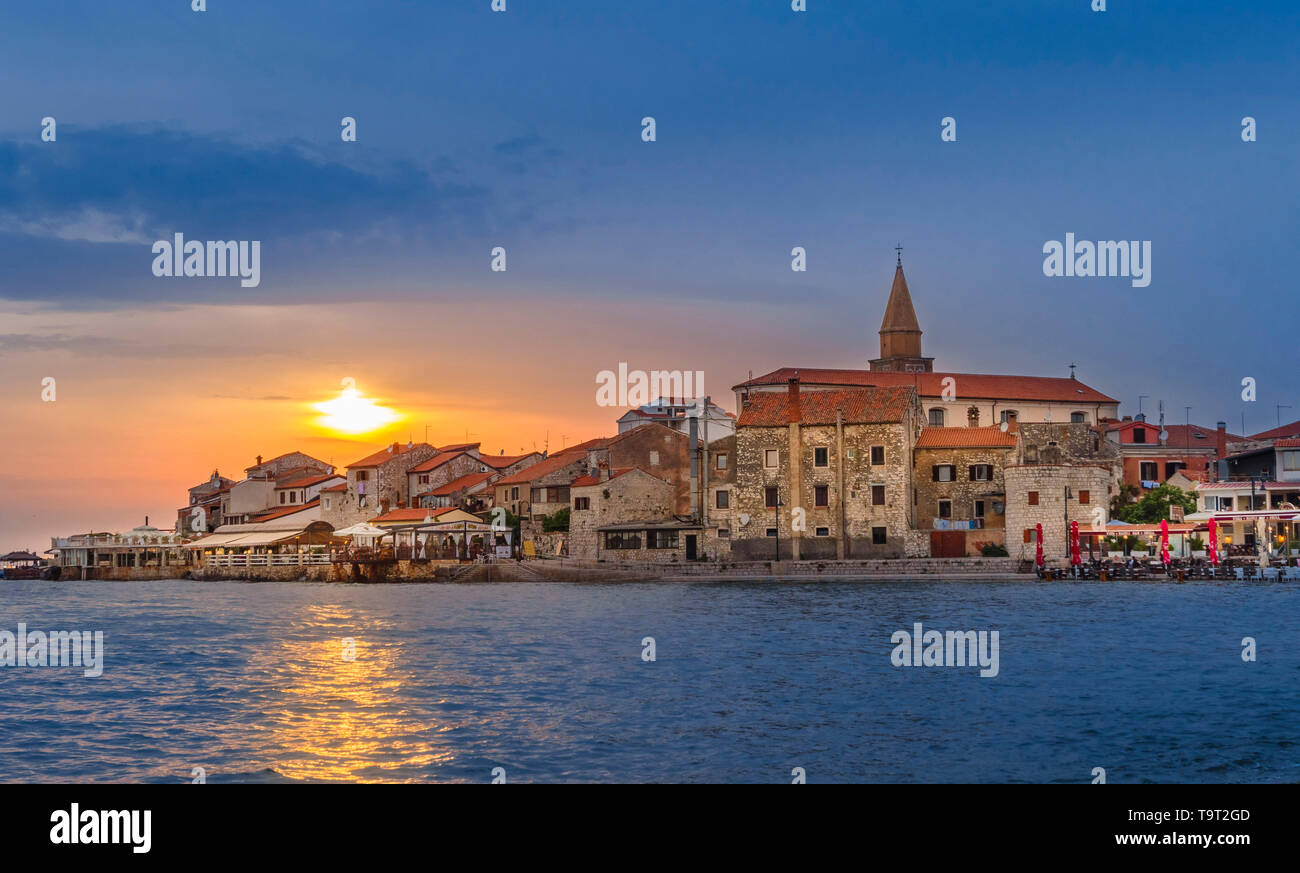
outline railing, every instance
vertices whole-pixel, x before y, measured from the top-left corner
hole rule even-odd
[[[205,556],[204,561],[205,566],[222,567],[288,566],[318,565],[329,564],[331,557],[329,553],[257,554],[230,554]]]

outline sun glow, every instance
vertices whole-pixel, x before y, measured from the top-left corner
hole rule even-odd
[[[400,419],[400,415],[395,411],[378,403],[374,399],[362,396],[351,379],[344,379],[344,387],[339,396],[333,399],[314,404],[313,408],[323,414],[317,420],[317,426],[340,433],[359,434],[371,432]]]

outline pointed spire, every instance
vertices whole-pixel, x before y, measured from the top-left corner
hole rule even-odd
[[[904,331],[920,333],[920,329],[901,264],[900,256],[881,327],[881,332]]]

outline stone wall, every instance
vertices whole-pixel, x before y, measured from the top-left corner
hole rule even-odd
[[[672,518],[676,497],[675,486],[640,469],[635,469],[602,482],[571,488],[572,508],[570,518],[569,555],[575,558],[621,560],[629,558],[619,550],[605,552],[601,550],[598,528],[602,526],[638,522],[666,520]],[[582,510],[576,508],[577,498],[586,498],[590,508]]]
[[[1011,465],[1005,469],[1007,500],[1007,549],[1012,557],[1031,560],[1036,556],[1032,534],[1025,534],[1039,523],[1043,524],[1045,560],[1058,563],[1067,556],[1069,522],[1077,520],[1081,528],[1104,527],[1109,518],[1108,509],[1114,478],[1112,468],[1090,465]],[[1085,491],[1088,503],[1081,502]],[[1067,502],[1066,487],[1071,495]]]
[[[898,557],[908,552],[907,532],[913,523],[911,449],[916,433],[914,414],[910,412],[904,424],[844,424],[842,453],[834,425],[791,425],[783,427],[738,426],[736,440],[736,467],[733,505],[732,554],[738,558],[769,558],[775,553],[773,539],[765,534],[769,528],[778,527],[782,558],[806,557],[835,558],[842,535],[844,557],[867,558]],[[778,523],[775,510],[765,505],[765,487],[775,485],[782,505]],[[827,506],[815,506],[815,488],[821,484],[827,487]],[[884,446],[884,465],[871,465],[871,447]],[[872,485],[884,485],[884,505],[872,504]],[[765,452],[770,449],[780,452],[776,469],[765,467]],[[815,466],[815,448],[827,448],[827,466]],[[873,544],[872,529],[885,528],[885,544]],[[795,530],[796,509],[803,509],[803,530]],[[792,445],[796,452],[797,472],[791,466]],[[841,531],[840,508],[842,500],[846,524]],[[845,474],[842,491],[839,474],[841,465]],[[817,528],[824,528],[827,536],[817,536]],[[741,515],[748,516],[748,523],[740,523]]]

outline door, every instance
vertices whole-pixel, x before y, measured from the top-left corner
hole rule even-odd
[[[697,535],[693,534],[687,534],[685,538],[686,550],[686,560],[697,560]]]
[[[965,531],[947,531],[933,530],[931,534],[931,557],[946,558],[954,558],[965,557],[966,552]]]

